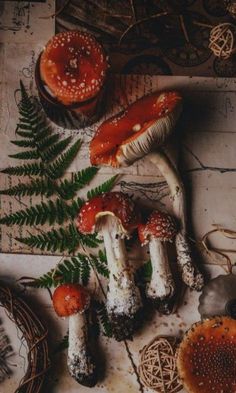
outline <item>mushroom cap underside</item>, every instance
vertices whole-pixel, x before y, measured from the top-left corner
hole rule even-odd
[[[93,36],[87,33],[78,31],[71,31],[58,33],[47,43],[46,47],[41,56],[40,63],[40,74],[42,79],[50,90],[53,95],[61,102],[66,105],[85,101],[97,95],[103,85],[108,66],[105,54],[102,47]]]
[[[98,229],[99,219],[106,215],[112,215],[118,219],[120,223],[120,227],[122,232],[126,235],[131,231],[137,227],[139,220],[139,215],[133,202],[128,195],[124,194],[120,192],[109,192],[93,198],[84,204],[81,209],[78,216],[77,221],[77,227],[80,232],[85,233],[94,233]]]
[[[179,93],[174,91],[169,91],[145,96],[135,102],[129,106],[122,112],[103,122],[99,127],[95,135],[90,144],[90,160],[93,165],[109,165],[114,167],[127,166],[147,153],[155,147],[163,145],[174,129],[182,109],[182,99]]]
[[[150,215],[146,223],[145,224],[141,223],[138,227],[138,233],[141,244],[146,244],[152,238],[156,238],[162,241],[172,241],[175,236],[176,236],[177,232],[177,227],[174,218],[170,215],[158,210],[154,210]]]
[[[68,317],[75,314],[80,313],[84,311],[88,308],[90,300],[90,296],[86,289],[78,284],[64,284],[57,287],[53,294],[53,298],[52,298],[54,309],[58,316],[63,317]]]
[[[228,317],[217,317],[194,324],[186,334],[178,350],[177,365],[180,377],[186,390],[190,393],[236,393],[236,321]]]

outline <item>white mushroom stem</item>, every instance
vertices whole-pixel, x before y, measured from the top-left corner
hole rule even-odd
[[[165,300],[163,299],[171,298],[174,293],[175,285],[172,276],[168,260],[167,252],[165,243],[154,237],[151,237],[149,244],[150,256],[151,261],[152,265],[152,277],[150,282],[146,290],[147,295],[149,298],[156,299]]]
[[[104,242],[110,274],[109,279],[109,290],[107,296],[107,307],[108,313],[112,312],[116,314],[131,316],[135,315],[137,311],[141,308],[141,299],[139,291],[135,285],[133,280],[133,276],[128,265],[127,257],[124,240],[125,234],[120,222],[114,215],[109,214],[103,217],[100,222],[101,230],[103,236]]]
[[[68,364],[68,368],[71,376],[79,382],[86,385],[86,381],[88,381],[93,378],[95,367],[88,349],[88,339],[87,322],[86,318],[85,313],[77,313],[69,317],[69,333]]]
[[[152,163],[156,165],[159,170],[164,177],[170,189],[170,196],[173,202],[173,212],[178,221],[179,221],[180,229],[175,239],[178,265],[181,272],[183,281],[190,287],[200,291],[204,283],[203,275],[201,274],[191,258],[191,251],[189,241],[187,235],[187,226],[186,203],[185,192],[183,184],[179,174],[177,170],[165,153],[160,150],[159,151],[151,153],[148,156]]]

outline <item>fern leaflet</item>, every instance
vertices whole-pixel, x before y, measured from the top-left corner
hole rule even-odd
[[[43,179],[36,179],[34,180],[33,180],[29,183],[21,183],[8,189],[2,190],[0,190],[0,195],[19,196],[23,196],[28,195],[26,196],[39,195],[45,195],[47,198],[55,193],[55,189],[53,185],[50,181],[51,180]]]
[[[81,140],[77,140],[70,148],[57,159],[47,166],[46,171],[46,172],[51,179],[57,179],[63,176],[63,175],[72,162],[76,156],[81,146]]]
[[[41,163],[37,162],[33,163],[27,164],[25,164],[21,166],[11,167],[6,168],[2,170],[1,169],[1,173],[18,176],[43,176],[43,175],[45,171]]]
[[[115,175],[106,181],[102,184],[95,188],[89,191],[88,190],[87,197],[88,199],[92,199],[92,198],[107,192],[111,191],[111,190],[114,186],[119,175]]]
[[[53,229],[47,232],[42,232],[41,234],[35,235],[30,234],[29,237],[21,238],[16,237],[16,240],[29,246],[30,247],[35,247],[41,250],[45,250],[54,252],[58,251],[62,252],[67,251],[70,253],[74,252],[79,246],[98,247],[99,241],[96,237],[96,235],[84,235],[79,232],[73,224],[70,224],[68,227],[56,229]]]

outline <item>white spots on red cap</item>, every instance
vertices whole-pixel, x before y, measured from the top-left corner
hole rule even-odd
[[[136,212],[134,204],[130,198],[126,195],[120,192],[109,192],[93,198],[89,201],[85,203],[82,207],[78,216],[77,222],[77,226],[80,231],[86,233],[92,233],[96,230],[96,226],[97,218],[102,213],[112,214],[119,219],[122,225],[126,231],[129,231],[137,226],[138,222],[138,218]]]
[[[141,124],[135,124],[132,128],[133,131],[136,132],[140,131],[142,127]]]
[[[156,210],[151,213],[148,219],[146,224],[141,224],[139,227],[139,234],[140,240],[143,245],[148,243],[151,238],[157,238],[162,241],[172,241],[175,236],[177,232],[176,224],[174,219],[169,214]]]
[[[87,33],[77,31],[61,32],[54,36],[47,45],[45,50],[42,55],[41,60],[40,70],[42,78],[58,99],[70,103],[78,102],[86,100],[94,96],[99,92],[103,85],[108,66],[102,46],[98,43],[94,37]],[[55,83],[55,74],[60,76],[68,84],[64,84]],[[85,90],[82,89],[86,86]]]
[[[236,368],[236,345],[235,336],[231,334],[236,332],[236,321],[228,317],[215,317],[196,324],[187,332],[179,348],[177,363],[179,373],[187,390],[189,390],[194,386],[204,386],[204,390],[200,390],[208,393],[213,392],[224,392],[231,393],[235,392],[236,376],[235,372]]]

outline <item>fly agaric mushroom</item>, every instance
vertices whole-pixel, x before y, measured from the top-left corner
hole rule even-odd
[[[56,288],[53,295],[53,306],[58,316],[63,317],[69,317],[69,337],[68,360],[68,367],[70,375],[79,383],[85,386],[91,387],[95,386],[97,379],[97,373],[96,366],[91,354],[89,346],[87,324],[85,312],[89,306],[90,302],[90,297],[86,289],[77,284],[65,284],[67,285],[62,285]]]
[[[184,187],[177,170],[172,164],[166,154],[160,150],[174,130],[177,121],[181,112],[182,106],[182,98],[178,92],[168,92],[156,93],[142,98],[132,104],[124,111],[103,122],[99,127],[93,139],[90,144],[90,160],[93,165],[110,165],[114,167],[128,166],[145,155],[149,153],[148,157],[157,167],[165,178],[170,188],[170,196],[173,201],[173,212],[180,224],[180,230],[176,238],[177,261],[181,272],[183,281],[192,288],[199,290],[202,288],[204,280],[202,275],[192,260],[190,246],[188,241],[186,228],[187,224],[186,211],[186,205]],[[153,150],[158,147],[158,152]]]
[[[186,334],[179,347],[177,359],[177,368],[183,385],[189,393],[235,393],[236,389],[236,321],[228,317],[217,317],[194,324]]]
[[[85,234],[99,232],[103,238],[106,251],[108,266],[110,272],[109,279],[109,286],[106,305],[115,338],[119,341],[131,337],[137,324],[142,305],[140,294],[134,282],[128,263],[125,246],[124,239],[129,237],[131,233],[138,226],[138,216],[133,202],[126,195],[119,192],[110,192],[93,198],[82,206],[78,217],[77,224],[79,231]]]
[[[165,242],[173,240],[177,232],[177,230],[175,222],[171,216],[161,211],[156,210],[151,213],[146,224],[139,224],[138,231],[140,241],[142,245],[149,243],[150,256],[152,267],[152,277],[150,282],[146,289],[147,297],[151,299],[159,307],[163,313],[168,314],[171,312],[170,305],[172,299],[175,291],[175,285],[169,265]]]
[[[51,95],[56,97],[58,101],[65,105],[71,105],[81,102],[85,102],[94,97],[100,92],[104,82],[108,66],[105,54],[102,47],[93,36],[87,33],[79,31],[67,31],[55,35],[47,44],[45,49],[42,53],[40,60],[40,75]]]
[[[102,101],[104,94],[108,65],[107,58],[101,44],[91,35],[85,32],[79,31],[68,31],[66,32],[60,32],[50,39],[42,53],[40,55],[36,64],[35,75],[35,79],[42,105],[48,116],[54,122],[67,128],[73,128],[77,129],[93,123],[98,119],[103,109]]]

